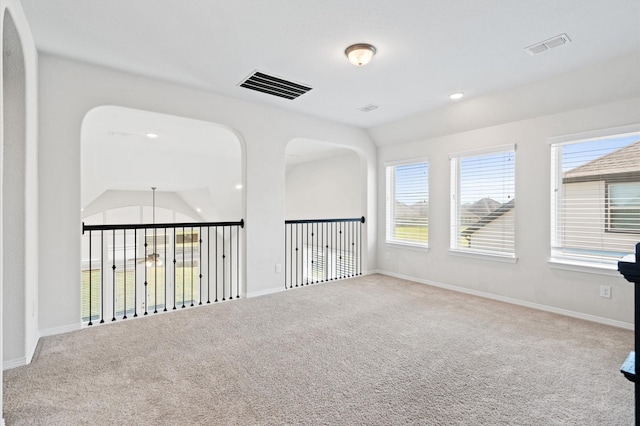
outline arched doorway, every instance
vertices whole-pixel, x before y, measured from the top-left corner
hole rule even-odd
[[[285,245],[284,286],[288,288],[361,275],[364,269],[366,254],[366,234],[365,217],[367,210],[367,184],[366,161],[352,148],[326,142],[300,138],[292,140],[287,146],[285,165]]]
[[[208,122],[115,106],[101,106],[89,111],[83,120],[81,142],[81,201],[83,228],[96,230],[100,226],[123,225],[127,227],[83,236],[81,257],[82,321],[88,325],[107,320],[126,319],[142,313],[165,311],[219,300],[215,292],[220,290],[222,300],[239,297],[241,276],[245,274],[240,269],[241,225],[212,226],[224,222],[238,222],[244,215],[244,195],[243,148],[240,138],[227,127]],[[177,228],[176,223],[192,224]],[[142,224],[165,224],[151,227]]]

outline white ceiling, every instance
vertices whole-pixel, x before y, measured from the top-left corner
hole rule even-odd
[[[81,205],[85,207],[110,190],[152,193],[150,187],[157,187],[159,192],[171,192],[176,194],[189,206],[207,220],[219,220],[238,216],[241,205],[242,182],[241,146],[236,135],[226,128],[212,123],[138,110],[112,106],[103,106],[91,110],[84,119],[82,128],[81,171],[82,190]],[[146,136],[146,132],[155,132],[159,137],[151,139]]]
[[[391,122],[420,112],[444,107],[451,102],[447,96],[454,91],[466,91],[467,99],[521,85],[640,50],[640,1],[636,0],[398,0],[192,0],[181,2],[162,0],[21,0],[39,51],[45,52],[202,89],[252,102],[261,103],[367,128]],[[259,70],[309,85],[314,89],[295,100],[281,99],[239,87],[238,83],[255,70]],[[372,43],[379,52],[368,66],[357,68],[347,62],[343,52],[347,46],[359,42]],[[565,32],[573,42],[535,56],[528,55],[523,48]],[[369,104],[379,105],[379,109],[366,113],[357,109]]]

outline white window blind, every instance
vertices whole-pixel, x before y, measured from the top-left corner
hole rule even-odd
[[[515,258],[515,145],[507,145],[478,151],[450,154],[451,172],[451,250],[455,251]]]
[[[589,139],[551,143],[552,168],[551,221],[551,259],[559,261],[615,269],[619,258],[635,251],[635,244],[640,241],[640,131],[621,134],[612,134]]]
[[[414,162],[386,165],[386,242],[391,243],[407,244],[428,247],[428,211],[429,207],[428,188],[428,163],[425,158]]]

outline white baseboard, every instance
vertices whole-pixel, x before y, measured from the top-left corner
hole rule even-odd
[[[44,337],[76,331],[81,329],[81,322],[76,324],[68,324],[68,325],[41,330],[38,337]]]
[[[27,358],[23,357],[21,358],[5,361],[3,361],[3,366],[2,364],[3,371],[27,365],[26,359]]]
[[[252,292],[247,293],[245,297],[250,298],[257,297],[281,292],[286,290],[283,288],[273,288],[275,289],[270,289]]]
[[[376,270],[375,273],[394,277],[432,286],[490,299],[530,308],[594,322],[630,330],[634,330],[634,324],[615,320],[583,313],[521,300],[485,292],[423,279],[381,270]]]

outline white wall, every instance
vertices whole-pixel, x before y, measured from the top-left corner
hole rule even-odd
[[[0,0],[0,71],[0,152],[0,227],[3,231],[0,235],[0,291],[3,301],[0,305],[0,362],[4,367],[31,361],[38,339],[38,253],[37,249],[38,235],[37,212],[38,208],[37,151],[37,52],[19,0]],[[4,234],[5,227],[14,225],[5,217],[5,213],[10,215],[17,223],[22,239],[18,250],[19,256],[11,259],[17,265],[12,274],[18,281],[6,282],[3,262],[7,249]],[[5,151],[10,143],[13,157],[22,161],[12,170],[5,170]],[[5,186],[15,179],[19,179],[22,192],[18,198],[18,203],[8,197],[15,195],[9,189],[5,191]],[[2,306],[11,294],[17,296],[11,311],[5,312]],[[15,328],[22,330],[18,335],[11,333],[6,339],[4,333]],[[0,414],[2,411],[2,390],[0,390]],[[5,24],[10,21],[11,28],[5,28]],[[13,55],[19,52],[19,57],[7,55]],[[8,358],[3,355],[7,350]]]
[[[474,105],[452,107],[445,113],[441,111],[433,113],[436,117],[447,116],[451,121],[434,125],[434,117],[428,113],[370,131],[382,146],[378,155],[379,186],[378,199],[384,200],[384,162],[428,156],[430,164],[430,248],[428,252],[404,249],[384,244],[384,206],[380,204],[378,267],[383,272],[412,278],[425,282],[459,289],[567,313],[575,313],[591,319],[599,318],[617,325],[630,325],[633,321],[633,286],[618,274],[606,275],[555,269],[546,262],[550,252],[550,147],[547,141],[549,137],[640,122],[640,87],[638,54],[595,67],[601,72],[593,73],[594,67],[556,78],[546,86],[541,82],[506,93],[470,100]],[[502,263],[483,259],[460,257],[449,254],[449,226],[450,184],[449,153],[507,144],[516,143],[516,253],[519,260],[514,264]],[[557,113],[543,105],[522,107],[519,103],[529,103],[530,97],[519,98],[516,94],[536,93],[567,84],[571,77],[579,81],[583,91],[576,102],[586,106]],[[469,107],[483,112],[471,122],[474,128],[460,131],[470,124],[464,122]],[[599,297],[599,289],[602,284],[612,285],[612,299]],[[606,99],[607,83],[617,100]],[[549,92],[550,98],[572,95],[568,88],[564,95]],[[623,78],[622,82],[609,79],[616,76]],[[428,134],[443,134],[438,136],[420,137]],[[626,71],[620,75],[621,64]],[[505,121],[495,125],[497,118]]]
[[[11,255],[11,267],[6,277],[7,270],[3,270],[3,300],[11,308],[3,314],[3,330],[12,332],[5,336],[2,351],[6,356],[2,359],[3,367],[29,362],[36,347],[38,336],[38,250],[38,229],[37,118],[37,52],[19,1],[12,0],[0,1],[0,8],[3,60],[2,103],[2,151],[8,156],[1,162],[11,161],[10,167],[2,170],[3,182],[3,196],[2,209],[7,217],[2,218],[2,229],[9,231],[9,240],[2,243],[5,258]],[[9,38],[4,23],[12,21],[14,35]],[[11,245],[11,252],[7,253],[7,245]]]
[[[361,199],[364,191],[360,159],[354,151],[342,155],[311,161],[295,165],[286,171],[286,192],[285,197],[286,203],[285,216],[286,220],[341,218],[353,218],[365,215],[365,211]]]
[[[375,218],[375,147],[366,133],[359,129],[277,109],[235,100],[208,93],[50,56],[42,55],[40,59],[40,213],[40,328],[45,334],[79,327],[80,283],[80,141],[82,121],[88,111],[96,106],[114,105],[213,122],[235,130],[243,145],[243,183],[245,188],[246,224],[246,289],[250,296],[282,289],[283,275],[275,273],[274,264],[284,264],[284,246],[283,235],[285,202],[285,151],[287,143],[295,138],[309,138],[346,146],[359,151],[368,160],[367,171],[368,210],[366,216]],[[375,268],[375,229],[370,227],[368,239],[370,245],[368,265]]]

